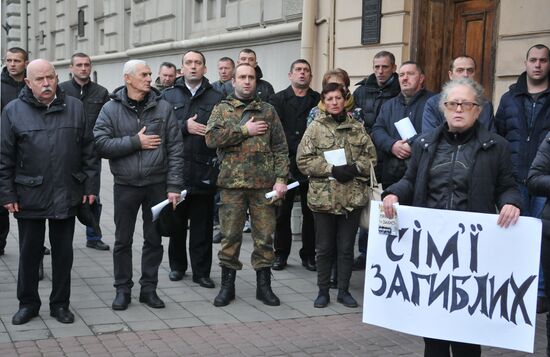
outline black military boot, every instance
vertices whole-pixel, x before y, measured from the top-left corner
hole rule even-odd
[[[231,301],[235,299],[235,286],[236,270],[223,266],[222,265],[222,270],[221,287],[220,291],[216,297],[214,301],[214,306],[219,307],[228,305]]]
[[[279,298],[275,295],[271,288],[271,269],[268,267],[257,270],[256,272],[257,276],[257,287],[256,298],[264,303],[264,304],[272,306],[279,306],[280,302]]]

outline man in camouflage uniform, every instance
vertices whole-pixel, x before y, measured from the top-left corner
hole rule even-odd
[[[256,74],[254,68],[247,64],[241,64],[236,67],[232,81],[234,88],[234,92],[214,108],[208,122],[205,137],[207,146],[218,149],[218,156],[221,161],[220,172],[217,184],[220,189],[221,201],[220,211],[221,231],[223,236],[222,247],[218,255],[222,269],[221,289],[214,301],[214,306],[225,306],[235,298],[235,283],[236,271],[242,269],[242,263],[238,260],[242,241],[242,234],[247,208],[250,213],[254,246],[251,262],[257,273],[257,289],[256,298],[268,305],[279,306],[281,302],[271,289],[271,267],[274,261],[274,253],[272,243],[276,220],[275,209],[264,196],[267,191],[275,190],[278,197],[282,197],[287,190],[288,162],[288,149],[283,128],[274,107],[256,97]]]

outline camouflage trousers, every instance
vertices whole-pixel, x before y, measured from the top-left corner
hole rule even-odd
[[[220,206],[219,210],[220,228],[223,238],[218,256],[221,265],[236,270],[242,270],[242,264],[239,260],[240,251],[242,243],[243,228],[245,223],[247,208],[250,214],[251,233],[254,244],[251,260],[252,267],[256,270],[267,267],[271,267],[274,261],[273,236],[276,220],[275,209],[264,196],[268,190],[264,189],[220,189]]]

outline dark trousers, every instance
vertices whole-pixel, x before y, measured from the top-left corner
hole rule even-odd
[[[203,195],[188,195],[182,203],[178,205],[177,213],[181,220],[183,228],[179,235],[170,237],[168,253],[170,269],[185,272],[188,266],[186,248],[188,222],[189,224],[189,256],[194,277],[209,277],[212,263],[213,212],[214,206],[214,194],[207,194]]]
[[[141,276],[140,281],[142,293],[156,290],[158,279],[158,271],[163,255],[163,248],[160,235],[152,222],[151,207],[166,198],[165,184],[157,184],[141,187],[114,184],[114,201],[115,241],[113,253],[115,287],[118,292],[130,293],[133,286],[132,275],[132,245],[137,215],[140,207],[142,208],[143,234],[144,240],[142,249],[141,264]]]
[[[27,307],[39,311],[41,304],[38,289],[38,276],[39,264],[44,252],[45,228],[46,219],[18,219],[19,237],[19,249],[20,253],[17,292],[20,308]],[[73,251],[72,244],[74,233],[75,217],[58,220],[52,219],[48,220],[52,265],[52,290],[50,296],[50,309],[70,306],[71,272],[73,261]]]
[[[361,256],[366,257],[367,248],[368,242],[368,230],[360,227],[359,231],[358,246],[358,250]]]
[[[296,188],[287,192],[281,206],[277,208],[277,215],[274,242],[275,255],[279,256],[288,257],[291,251],[292,238],[291,223],[291,215],[295,196],[299,191],[300,197],[302,216],[302,247],[300,251],[300,256],[302,259],[315,257],[315,232],[313,219],[313,215],[307,204],[308,182],[303,182]]]
[[[7,238],[9,231],[10,222],[9,221],[9,214],[7,210],[3,207],[0,207],[0,251],[4,250],[5,247],[7,242]]]
[[[102,239],[102,236],[91,227],[87,225],[86,230],[86,237],[87,241],[97,241]],[[99,200],[99,191],[96,200],[96,204],[91,206],[92,208],[92,212],[99,225],[102,210],[102,206]],[[101,178],[101,160],[99,157],[96,163],[98,171],[98,177]],[[100,182],[98,182],[98,187],[100,187]]]
[[[452,350],[452,357],[476,357],[481,356],[481,347],[480,345],[458,342],[434,339],[428,338],[424,338],[425,348],[424,357],[451,357],[450,350]]]
[[[102,236],[96,232],[93,228],[94,227],[86,226],[86,237],[88,241],[94,241],[101,240]],[[99,225],[102,210],[102,206],[100,202],[99,201],[99,197],[96,198],[96,203],[90,207],[92,207],[92,212],[95,218]]]
[[[353,253],[355,238],[359,223],[361,209],[357,209],[345,215],[336,215],[328,213],[323,213],[313,212],[315,224],[316,240],[316,258],[319,289],[329,289],[332,263],[334,253],[336,253],[337,270],[338,278],[338,289],[347,290],[352,271],[353,259]]]
[[[541,263],[544,275],[547,277],[550,277],[550,235],[545,235],[543,234],[541,246]],[[550,313],[548,313],[546,317],[546,324],[547,346],[547,356],[550,356]],[[545,279],[544,282],[545,293],[547,298],[550,299],[550,279]]]

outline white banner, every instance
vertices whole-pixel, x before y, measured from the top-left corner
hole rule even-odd
[[[533,353],[536,318],[536,302],[540,254],[541,220],[521,216],[517,224],[505,230],[497,225],[498,215],[397,206],[398,231],[388,233],[383,224],[379,231],[381,202],[371,201],[370,222],[365,279],[363,322],[407,333],[426,337],[506,348]]]

